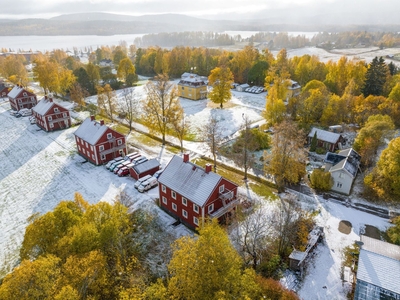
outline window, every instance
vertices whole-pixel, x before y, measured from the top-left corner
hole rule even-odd
[[[21,99],[18,99],[18,103],[21,103],[22,102]]]
[[[122,140],[118,140],[117,143],[118,145],[122,145]]]
[[[104,151],[104,145],[100,145],[99,147],[99,151]]]
[[[67,117],[67,113],[64,112],[63,115],[64,119],[65,118]]]
[[[182,198],[182,204],[185,206],[187,206],[187,199],[183,197]]]
[[[162,198],[162,202],[165,204],[167,204],[167,198],[163,196]]]
[[[95,159],[95,157],[93,153],[92,158],[94,161]]]
[[[92,145],[90,146],[91,148],[92,153],[94,150],[93,146]]]
[[[86,148],[88,148],[88,145],[86,141],[85,144]]]
[[[24,91],[23,96],[27,96],[27,93],[25,92]]]
[[[164,192],[166,192],[166,188],[165,185],[161,185],[163,186],[160,188],[162,188],[162,192],[166,193]]]
[[[337,185],[338,188],[342,188],[342,183],[338,182]]]
[[[52,120],[52,116],[49,116],[48,119],[48,121],[51,121]]]
[[[106,158],[106,156],[105,155],[101,155],[101,160],[105,160]]]
[[[182,214],[186,219],[188,216],[188,214],[186,210],[182,209]]]
[[[172,209],[175,211],[177,211],[177,205],[174,203],[172,203]]]
[[[85,149],[82,149],[83,154],[86,154]]]
[[[81,151],[81,149],[79,145],[78,146],[78,150]]]
[[[214,203],[208,206],[208,213],[211,213],[214,209]]]
[[[54,112],[59,112],[59,109],[58,108],[54,108]]]
[[[196,226],[197,225],[199,224],[198,219],[197,217],[193,217],[193,222]]]
[[[219,188],[219,193],[223,193],[225,188],[224,189],[224,185],[221,185]]]
[[[50,123],[49,126],[50,128],[54,128],[54,124],[52,123]]]
[[[112,133],[107,133],[107,139],[111,139],[112,137]]]
[[[338,177],[341,178],[345,177],[344,176],[343,173],[340,172]]]
[[[199,206],[195,204],[194,203],[193,210],[197,213],[199,213]]]
[[[172,198],[175,199],[176,199],[176,193],[173,191],[171,191]]]

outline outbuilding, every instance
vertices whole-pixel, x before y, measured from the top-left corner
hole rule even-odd
[[[154,158],[133,166],[129,169],[130,175],[130,176],[136,180],[147,175],[152,175],[158,171],[160,167],[160,162],[156,159]]]

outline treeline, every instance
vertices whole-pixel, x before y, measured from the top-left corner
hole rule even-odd
[[[161,33],[151,34],[144,35],[143,37],[138,37],[134,40],[134,44],[138,47],[147,47],[157,45],[161,47],[174,47],[179,45],[186,46],[196,47],[203,46],[207,47],[222,46],[232,45],[235,43],[233,39],[230,35],[224,33],[208,32],[197,31],[195,32],[187,32],[177,32],[169,33],[165,32]]]

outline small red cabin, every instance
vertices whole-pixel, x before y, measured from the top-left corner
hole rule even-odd
[[[137,165],[135,165],[129,169],[130,173],[130,176],[136,180],[147,175],[152,175],[159,170],[160,166],[160,164],[158,160],[154,158],[146,161]]]
[[[221,222],[234,210],[239,203],[237,196],[237,190],[238,186],[234,183],[211,171],[212,166],[208,164],[203,168],[189,161],[189,154],[184,154],[183,157],[175,155],[166,167],[158,179],[159,183],[160,206],[164,210],[179,220],[191,229],[198,227],[201,219],[203,220],[208,217],[213,218],[218,218]]]
[[[79,154],[89,161],[96,165],[104,164],[113,159],[120,156],[124,157],[127,154],[125,136],[105,125],[103,120],[99,121],[99,122],[95,120],[94,115],[84,121],[74,133]]]
[[[36,124],[42,129],[46,131],[53,131],[68,128],[71,126],[71,121],[70,114],[69,110],[58,104],[54,102],[52,98],[45,97],[31,110],[36,119]]]
[[[26,90],[21,86],[17,85],[13,87],[13,88],[7,95],[8,98],[12,109],[18,111],[24,108],[30,109],[36,105],[37,103],[37,99],[36,95]]]

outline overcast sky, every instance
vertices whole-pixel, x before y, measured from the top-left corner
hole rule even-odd
[[[228,18],[231,14],[235,19],[246,13],[255,13],[271,9],[276,9],[297,8],[304,13],[305,10],[315,11],[315,10],[328,12],[332,9],[337,9],[345,12],[349,10],[354,11],[359,9],[364,13],[367,11],[372,13],[380,7],[385,7],[393,12],[394,11],[400,12],[400,0],[246,0],[160,0],[2,0],[0,7],[0,18],[10,18],[14,19],[27,18],[48,18],[64,14],[90,12],[106,12],[131,15],[137,15],[167,13],[177,13],[200,17],[221,14],[224,18]]]

